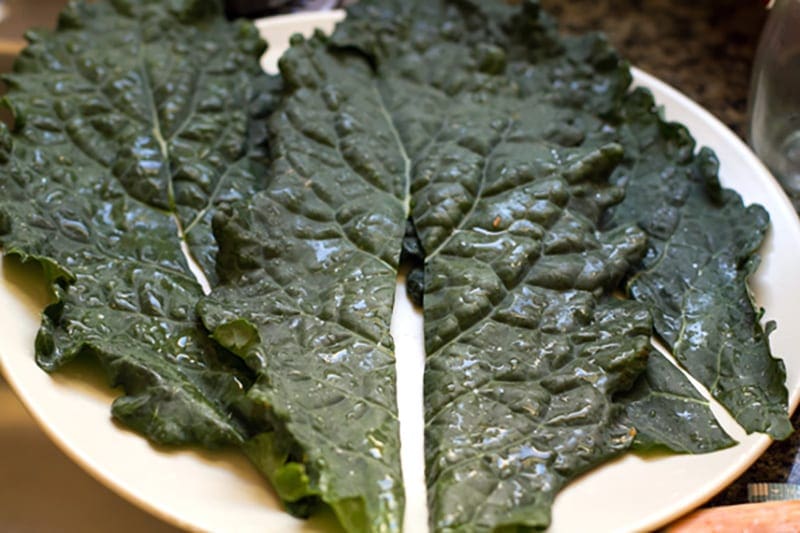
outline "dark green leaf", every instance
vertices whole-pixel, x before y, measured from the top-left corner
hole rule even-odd
[[[559,38],[550,19],[538,10],[536,2],[528,2],[518,14],[508,6],[485,10],[492,22],[486,26],[502,29],[492,34],[508,55],[508,72],[528,94],[549,94],[559,104],[586,111],[575,123],[575,134],[583,133],[582,145],[619,142],[625,150],[625,162],[613,177],[618,184],[626,186],[625,201],[614,210],[613,220],[605,227],[638,223],[648,232],[650,247],[642,269],[629,284],[630,296],[651,306],[657,332],[667,343],[679,362],[727,407],[747,431],[762,431],[780,439],[792,432],[787,416],[787,395],[782,361],[773,358],[745,282],[755,264],[748,259],[756,253],[768,224],[768,217],[761,206],[743,207],[737,194],[719,187],[713,155],[707,150],[693,157],[694,141],[683,126],[662,122],[653,103],[641,90],[626,94],[631,77],[627,67],[599,33]],[[707,410],[704,418],[713,428],[713,415]],[[707,265],[697,276],[695,265]],[[677,394],[682,386],[672,380]],[[702,335],[688,335],[692,331],[702,331]],[[691,438],[683,446],[692,447]],[[570,133],[564,128],[559,135]]]
[[[631,80],[629,69],[600,34],[562,37],[558,35],[554,21],[539,9],[537,2],[526,2],[520,7],[504,4],[453,0],[445,3],[450,9],[439,8],[440,18],[429,15],[423,18],[431,25],[453,30],[447,35],[464,43],[471,43],[478,50],[491,50],[493,57],[503,57],[506,74],[519,83],[522,93],[562,108],[563,121],[551,121],[550,128],[545,131],[545,138],[564,146],[598,147],[613,141],[621,143],[628,161],[635,159],[639,151],[631,148],[638,140],[632,136],[617,135],[615,118]],[[378,18],[382,31],[366,32],[355,23],[351,32],[340,30],[337,34],[341,40],[348,38],[376,54],[389,48],[378,39],[401,31],[403,17],[396,14],[409,12],[407,6],[399,8],[391,1],[377,2],[382,8],[370,8],[375,2],[367,4],[366,13],[356,12],[357,16]],[[692,436],[675,427],[671,442],[682,436],[685,450],[694,447]],[[688,383],[682,375],[676,374],[665,385],[675,386],[674,393],[678,394]],[[715,427],[716,420],[708,408],[701,412],[709,428]],[[657,413],[668,412],[669,406],[665,404]],[[639,389],[648,387],[644,377]],[[638,439],[647,438],[644,431],[640,431]],[[640,204],[646,210],[649,205],[647,201]],[[563,109],[573,110],[571,114],[564,113]],[[422,7],[430,11],[437,8]]]
[[[709,412],[709,404],[685,378],[681,372],[662,355],[654,351],[649,358],[646,371],[636,382],[632,389],[621,394],[616,400],[625,407],[622,421],[636,428],[637,432],[633,447],[639,450],[664,449],[679,453],[704,453],[732,446],[737,443],[728,436]]]
[[[265,131],[261,120],[280,82],[260,74],[256,59],[263,48],[252,26],[226,23],[216,2],[197,0],[71,4],[53,35],[34,35],[9,82],[17,129],[0,135],[0,238],[6,252],[42,263],[58,301],[47,309],[37,341],[37,361],[50,371],[83,353],[96,357],[127,394],[115,402],[114,415],[159,442],[241,443],[293,513],[306,516],[320,499],[330,505],[350,531],[395,531],[401,528],[403,506],[393,348],[389,327],[399,253],[426,262],[408,276],[426,296],[426,455],[435,529],[503,530],[546,526],[554,494],[570,479],[632,445],[698,452],[730,444],[708,409],[676,371],[659,358],[646,359],[651,316],[639,302],[615,300],[608,294],[645,249],[641,226],[651,235],[650,253],[630,286],[633,297],[655,305],[656,325],[682,361],[746,422],[780,437],[786,430],[782,366],[771,357],[746,285],[768,220],[718,185],[713,158],[704,152],[695,158],[682,130],[654,121],[651,107],[624,95],[631,75],[601,37],[560,38],[534,1],[518,7],[466,0],[361,2],[333,40],[341,49],[327,50],[323,39],[297,40],[282,62],[286,96],[269,123],[275,142],[271,185],[259,195]],[[201,292],[180,246],[218,287],[197,309],[216,340],[241,357],[241,361],[209,340],[194,312]],[[629,218],[613,216],[606,232],[596,226],[607,207],[620,201],[625,184],[632,198]],[[214,231],[221,251],[216,271],[210,221],[215,207]],[[740,356],[749,349],[759,354],[756,365]],[[653,177],[656,162],[675,172]],[[704,266],[687,274],[686,256]],[[409,213],[417,231],[403,231]],[[705,231],[709,220],[728,229]],[[722,355],[709,365],[708,350]],[[663,203],[653,217],[646,208]]]
[[[644,250],[644,236],[636,229],[599,234],[590,220],[571,207],[572,201],[586,209],[586,200],[613,197],[601,178],[583,170],[605,166],[605,159],[615,159],[616,147],[585,153],[548,144],[535,133],[541,107],[521,105],[515,119],[497,132],[493,112],[475,113],[464,132],[470,139],[486,137],[485,152],[466,152],[453,160],[442,160],[438,149],[418,165],[448,168],[416,190],[414,215],[427,260],[424,306],[427,359],[425,385],[427,475],[433,527],[438,531],[467,530],[488,531],[505,528],[546,526],[554,495],[571,479],[623,451],[632,443],[635,430],[622,422],[612,399],[615,392],[628,388],[646,365],[651,327],[650,315],[641,305],[598,296],[613,286]],[[457,182],[459,193],[442,193]]]
[[[223,281],[199,307],[200,314],[216,340],[239,355],[258,376],[247,397],[268,423],[265,431],[246,444],[246,451],[273,482],[279,495],[294,512],[305,513],[317,497],[332,507],[347,531],[400,532],[404,502],[400,465],[393,342],[389,332],[398,263],[405,228],[409,164],[369,65],[358,55],[328,53],[319,37],[307,42],[297,38],[280,63],[287,94],[270,120],[273,156],[271,186],[247,201],[220,211],[213,224],[220,245],[219,271]]]
[[[29,33],[30,46],[21,53],[8,79],[8,100],[17,120],[13,135],[3,128],[0,176],[0,219],[5,220],[0,237],[5,253],[42,263],[57,300],[46,309],[36,343],[37,363],[50,372],[83,353],[98,358],[113,385],[121,385],[127,394],[114,402],[113,415],[161,444],[193,442],[211,446],[241,441],[246,430],[230,412],[250,378],[241,363],[208,340],[193,311],[202,290],[180,248],[185,243],[211,279],[214,249],[209,219],[210,207],[221,201],[249,195],[255,187],[265,133],[257,121],[265,112],[267,82],[257,63],[264,46],[252,25],[225,21],[216,2],[185,1],[155,2],[72,3],[61,16],[54,33]]]
[[[614,179],[627,186],[625,201],[613,210],[607,226],[636,222],[649,234],[649,249],[645,259],[627,283],[631,297],[651,305],[657,334],[664,339],[678,361],[722,403],[748,432],[762,431],[776,438],[785,438],[793,431],[787,413],[788,396],[783,362],[771,355],[766,334],[762,327],[746,282],[759,262],[756,253],[768,228],[769,216],[760,205],[744,206],[738,194],[720,186],[717,174],[718,164],[714,154],[706,148],[694,154],[694,141],[684,126],[665,122],[657,115],[651,94],[639,89],[626,98],[619,135],[627,147],[626,159]]]
[[[554,494],[570,479],[628,448],[636,432],[620,418],[620,408],[611,401],[615,392],[627,388],[645,367],[651,328],[650,316],[641,305],[603,297],[644,249],[644,235],[637,229],[600,234],[594,224],[605,207],[621,199],[621,191],[606,182],[622,155],[619,145],[577,147],[573,136],[556,134],[570,129],[575,113],[537,94],[523,99],[502,75],[503,51],[481,43],[465,44],[486,19],[463,3],[399,3],[367,2],[336,31],[334,43],[359,47],[372,58],[381,76],[383,93],[412,161],[412,218],[425,256],[425,334],[427,355],[425,386],[427,472],[432,525],[435,531],[486,531],[547,526]],[[424,91],[412,83],[422,79],[430,82]],[[446,71],[435,68],[448,58]]]

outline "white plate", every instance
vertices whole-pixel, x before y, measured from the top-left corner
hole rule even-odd
[[[113,393],[102,386],[84,383],[75,373],[47,375],[33,363],[33,344],[44,296],[28,270],[6,260],[0,270],[0,361],[8,381],[50,437],[75,461],[119,494],[169,522],[187,528],[220,531],[331,531],[325,518],[303,523],[282,512],[273,493],[245,459],[234,453],[171,452],[155,448],[140,437],[115,425],[108,414]],[[589,531],[624,531],[654,529],[707,500],[741,474],[769,445],[769,438],[759,435],[745,436],[734,426],[731,432],[742,441],[733,448],[711,454],[644,459],[630,455],[595,470],[576,481],[559,495],[554,506],[552,532]],[[792,409],[796,406],[800,392],[800,356],[793,355],[800,342],[796,303],[800,294],[800,226],[796,215],[780,187],[751,152],[728,128],[686,97],[651,76],[634,69],[636,83],[650,87],[668,118],[686,123],[700,144],[713,147],[722,162],[721,177],[724,184],[739,191],[747,202],[760,202],[771,214],[773,225],[762,250],[763,262],[752,283],[758,303],[766,308],[765,320],[777,319],[779,329],[770,337],[775,353],[785,358]],[[395,320],[393,329],[399,349],[414,356],[399,358],[410,363],[398,369],[405,468],[409,490],[406,530],[415,533],[422,530],[426,518],[422,493],[421,402],[421,330],[419,317],[412,313],[405,298],[400,294],[396,313],[411,319]],[[293,32],[309,33],[316,26],[328,32],[341,16],[340,12],[280,17],[259,21],[259,27],[272,44],[263,64],[271,69]]]

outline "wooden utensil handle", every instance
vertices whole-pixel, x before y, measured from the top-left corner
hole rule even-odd
[[[714,507],[698,510],[672,524],[665,529],[665,533],[794,533],[800,531],[800,500],[793,500]]]

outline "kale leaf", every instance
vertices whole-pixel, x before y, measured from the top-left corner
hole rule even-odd
[[[333,40],[341,45],[356,46],[372,57],[387,78],[397,71],[418,76],[424,66],[441,64],[439,49],[457,46],[473,52],[461,55],[469,59],[459,62],[482,72],[505,75],[518,83],[521,93],[532,99],[542,100],[562,110],[558,120],[553,120],[540,136],[567,146],[600,147],[619,138],[608,136],[591,136],[590,132],[605,132],[608,124],[604,117],[615,109],[625,94],[631,79],[629,69],[599,34],[563,37],[558,34],[554,20],[539,9],[537,2],[526,2],[520,7],[497,2],[479,3],[467,1],[423,2],[398,2],[394,0],[361,2],[349,10],[348,18],[337,27]],[[675,397],[681,396],[690,385],[686,377],[674,369],[654,363],[650,373],[661,371],[670,373],[660,383],[662,390],[654,396],[645,420],[623,394],[616,399],[629,411],[625,417],[637,426],[636,442],[652,443],[663,433],[650,434],[648,428],[671,424],[674,404],[665,400],[664,389],[668,388]],[[734,442],[721,430],[705,399],[691,398],[694,415],[709,429],[702,439],[680,426],[673,427],[669,440],[661,444],[679,452],[698,452],[730,446]],[[419,305],[423,305],[424,277],[421,267],[413,266],[407,277],[409,293]],[[412,265],[419,265],[422,248],[413,232],[405,238],[406,257],[412,258]],[[462,90],[471,86],[462,69],[455,74],[449,69],[449,86]],[[644,374],[636,388],[637,398],[650,386]],[[397,40],[424,43],[429,47],[403,47]],[[446,108],[446,102],[436,102],[431,108]],[[425,99],[417,96],[408,100],[416,102]],[[595,208],[590,217],[599,216]]]
[[[661,121],[644,91],[627,92],[631,74],[603,39],[595,35],[563,39],[535,1],[522,4],[381,0],[357,4],[332,38],[298,39],[281,62],[283,80],[266,77],[257,66],[263,46],[251,24],[225,22],[218,3],[198,0],[69,4],[53,34],[34,33],[7,82],[16,127],[0,131],[0,241],[6,253],[41,263],[55,295],[36,341],[37,363],[52,372],[80,355],[95,357],[125,394],[114,402],[113,416],[159,443],[240,444],[294,514],[306,516],[320,500],[330,505],[349,531],[400,531],[403,508],[393,346],[389,325],[400,253],[421,263],[408,281],[424,298],[426,351],[425,397],[427,480],[435,530],[546,527],[555,493],[574,477],[632,446],[699,453],[732,444],[702,399],[676,368],[660,356],[648,356],[652,322],[678,358],[749,429],[787,436],[785,373],[770,351],[746,284],[769,221],[765,211],[720,187],[713,153],[699,151],[684,128]],[[628,302],[609,295],[626,273],[632,272]],[[268,122],[273,157],[266,165],[266,120],[280,90],[281,102]]]
[[[27,34],[30,44],[20,55],[6,81],[9,89],[6,101],[15,115],[14,132],[0,131],[0,240],[6,253],[42,263],[56,300],[46,309],[36,343],[37,363],[52,372],[83,353],[98,359],[113,386],[122,386],[126,392],[113,403],[113,416],[160,444],[198,443],[208,446],[242,442],[248,430],[231,412],[251,379],[242,363],[208,339],[193,310],[203,292],[180,248],[185,245],[212,281],[215,246],[209,222],[211,207],[219,202],[252,194],[263,166],[265,130],[261,120],[268,110],[270,83],[257,64],[264,46],[252,24],[226,22],[217,3],[187,0],[167,3],[152,0],[143,2],[71,3],[61,15],[57,31]]]
[[[539,9],[538,1],[523,2],[522,7],[462,0],[482,10],[490,36],[507,54],[507,74],[518,82],[524,94],[548,94],[557,104],[585,111],[574,124],[585,145],[618,142],[625,150],[625,159],[611,180],[626,187],[625,198],[602,227],[639,223],[648,234],[649,250],[642,267],[628,282],[629,296],[650,306],[657,334],[665,341],[681,365],[711,391],[748,432],[762,431],[775,438],[786,438],[792,430],[787,415],[788,398],[782,361],[772,356],[746,283],[758,263],[756,253],[768,225],[768,214],[758,205],[745,207],[736,193],[720,187],[714,155],[707,148],[694,155],[694,141],[683,126],[664,122],[652,100],[643,90],[628,91],[631,77],[627,64],[620,59],[601,33],[559,37],[554,20]],[[673,380],[661,382],[662,387],[674,382],[673,394],[681,394],[687,383],[675,373]],[[707,408],[704,415],[710,428],[717,424]],[[691,437],[674,450],[694,447]],[[698,276],[693,265],[706,265]],[[725,447],[732,442],[726,437],[718,445]],[[670,413],[667,404],[657,412]]]
[[[625,201],[611,211],[606,226],[611,227],[637,222],[649,235],[649,248],[646,257],[626,284],[632,298],[650,304],[657,333],[668,345],[677,360],[719,400],[748,432],[759,431],[778,439],[787,437],[793,430],[787,414],[788,396],[783,362],[771,355],[766,332],[761,326],[747,282],[758,263],[757,251],[768,229],[769,215],[760,205],[744,206],[738,194],[719,185],[717,159],[707,147],[695,153],[695,142],[684,126],[664,121],[658,114],[651,94],[641,88],[628,95],[620,112],[619,136],[627,147],[626,158],[615,174],[614,181],[626,186]]]
[[[521,402],[552,401],[553,407],[504,421],[508,434],[533,428],[537,415],[549,431],[529,435],[529,444],[549,455],[523,464],[505,489],[526,478],[538,489],[521,500],[508,499],[472,518],[461,516],[470,502],[458,502],[463,491],[479,491],[475,484],[454,484],[449,472],[439,477],[437,465],[456,449],[450,430],[464,429],[431,422],[428,427],[428,466],[435,527],[446,529],[451,522],[504,524],[503,512],[522,506],[510,523],[546,523],[552,497],[567,480],[630,446],[635,430],[619,422],[619,409],[611,401],[614,393],[629,386],[644,367],[649,349],[650,315],[642,306],[601,296],[644,250],[643,234],[635,228],[598,235],[593,222],[606,207],[620,199],[620,190],[603,182],[621,155],[615,144],[587,151],[544,139],[553,124],[567,121],[559,109],[534,99],[519,99],[515,85],[485,69],[470,49],[438,37],[438,27],[416,28],[418,39],[379,43],[400,48],[409,68],[373,72],[362,54],[351,46],[326,51],[321,36],[307,42],[297,39],[280,64],[288,94],[270,122],[274,157],[271,186],[251,200],[222,211],[214,225],[220,246],[219,273],[224,282],[198,308],[215,339],[241,356],[259,377],[247,396],[264,407],[265,429],[249,450],[293,509],[304,513],[317,497],[331,505],[349,530],[374,529],[397,523],[378,498],[397,486],[376,490],[376,480],[386,479],[398,454],[389,439],[394,395],[389,318],[398,257],[406,230],[407,201],[427,254],[426,275],[446,286],[426,285],[427,390],[441,392],[464,380],[464,368],[438,373],[437,366],[459,361],[464,347],[456,337],[484,327],[502,329],[505,339],[527,330],[527,345],[517,351],[505,340],[497,357],[515,359],[524,378]],[[480,424],[480,412],[459,411],[444,395],[428,392],[429,419],[441,408],[441,418],[464,416]],[[589,394],[597,403],[588,420],[566,413],[575,395]],[[375,427],[381,428],[382,460],[367,461],[373,442],[362,437]],[[345,419],[365,394],[375,402],[363,407],[365,424]],[[496,454],[510,453],[514,442],[496,441]],[[602,442],[591,453],[580,454],[587,440]],[[517,306],[539,308],[530,321]],[[502,395],[502,387],[491,381],[484,386]],[[364,388],[366,374],[381,385]],[[539,321],[549,323],[547,334],[539,332]],[[360,222],[368,214],[379,226]],[[466,219],[479,228],[456,226]],[[400,502],[399,493],[384,501]],[[451,70],[437,68],[445,59]]]
[[[423,212],[416,218],[422,242],[434,251],[426,256],[426,281],[424,305],[427,360],[425,380],[426,436],[429,496],[434,530],[492,531],[504,527],[543,527],[549,523],[549,510],[556,492],[574,477],[627,449],[637,431],[622,422],[612,395],[629,387],[646,365],[651,327],[650,315],[641,305],[597,296],[602,289],[612,287],[643,250],[644,237],[635,230],[598,234],[592,223],[569,207],[572,195],[579,196],[588,179],[570,171],[597,157],[597,152],[550,161],[545,154],[555,147],[525,142],[502,141],[485,154],[468,159],[458,176],[479,178],[473,188],[478,194],[456,197],[468,206],[444,234],[445,224],[423,224],[424,220],[446,220],[447,203],[419,202]],[[526,139],[523,122],[510,125],[508,137]],[[538,165],[542,166],[521,182],[514,180]],[[431,198],[441,184],[433,182],[426,191]]]
[[[630,447],[636,432],[613,401],[614,394],[629,387],[646,366],[651,326],[649,314],[641,305],[604,296],[644,250],[644,234],[635,228],[603,234],[596,231],[596,222],[605,208],[621,199],[621,190],[606,183],[621,154],[618,144],[583,148],[573,126],[575,113],[536,94],[523,99],[503,73],[504,52],[480,42],[472,46],[458,40],[482,24],[479,11],[465,11],[455,3],[362,3],[338,29],[332,40],[340,46],[358,47],[375,63],[389,107],[412,162],[411,196],[413,227],[405,241],[405,255],[425,258],[424,308],[427,361],[425,378],[426,460],[432,526],[438,531],[547,526],[554,494],[570,479]],[[428,80],[421,91],[418,80]]]
[[[706,453],[734,445],[735,441],[731,439],[709,412],[709,404],[675,365],[668,361],[666,357],[654,351],[650,357],[644,374],[639,377],[631,389],[622,393],[616,400],[625,407],[621,419],[636,428],[637,433],[633,449],[642,450],[665,450],[681,453]]]
[[[329,53],[321,36],[306,41],[297,38],[279,62],[286,92],[280,106],[269,120],[273,158],[270,186],[246,201],[221,210],[214,220],[214,230],[220,245],[218,268],[222,282],[198,307],[200,315],[215,339],[242,357],[257,377],[247,394],[264,422],[263,431],[246,444],[245,450],[268,477],[291,511],[303,515],[320,499],[332,507],[347,531],[401,531],[404,497],[400,466],[393,340],[389,333],[399,257],[407,216],[409,163],[369,64],[359,54]]]

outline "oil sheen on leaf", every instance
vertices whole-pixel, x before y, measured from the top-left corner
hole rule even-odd
[[[223,281],[199,307],[200,315],[215,339],[242,357],[257,378],[247,394],[257,418],[264,420],[263,431],[246,444],[246,451],[272,482],[289,509],[299,515],[309,514],[318,499],[331,506],[347,531],[393,532],[401,530],[404,502],[401,473],[395,363],[390,327],[398,264],[407,215],[409,163],[377,87],[378,81],[362,55],[329,53],[321,37],[306,41],[297,38],[279,63],[287,94],[269,122],[273,154],[270,187],[246,201],[220,211],[213,223],[220,249],[218,269]]]
[[[114,401],[113,416],[159,443],[199,443],[210,446],[241,442],[247,430],[231,411],[251,378],[241,363],[209,340],[193,310],[202,290],[180,248],[185,244],[213,282],[212,260],[215,250],[208,211],[218,202],[248,195],[255,189],[265,135],[259,119],[266,113],[267,80],[257,63],[264,46],[251,24],[226,22],[216,2],[187,1],[155,2],[72,3],[62,14],[55,33],[28,33],[30,46],[21,53],[8,79],[7,103],[15,113],[14,133],[3,128],[0,179],[0,238],[5,253],[42,263],[57,300],[46,309],[36,343],[37,363],[52,372],[79,355],[95,357],[104,368],[112,385],[124,387],[125,395]]]
[[[677,361],[705,386],[748,432],[764,432],[775,438],[785,438],[793,432],[787,411],[788,398],[783,361],[771,355],[766,333],[759,322],[760,314],[755,308],[747,283],[759,260],[757,253],[769,226],[769,215],[760,205],[745,206],[737,193],[719,186],[717,157],[706,147],[694,154],[694,140],[682,125],[664,122],[657,114],[651,94],[640,89],[627,96],[620,114],[619,135],[629,148],[627,158],[613,179],[626,187],[626,200],[611,213],[607,226],[637,222],[649,235],[649,248],[646,258],[626,284],[630,296],[651,306],[656,331],[672,351]]]
[[[554,495],[570,479],[630,447],[636,431],[623,421],[621,407],[612,400],[617,391],[627,389],[646,366],[651,323],[647,310],[634,302],[622,302],[604,295],[644,251],[644,234],[635,228],[604,234],[596,231],[596,220],[605,208],[621,199],[621,191],[606,180],[623,153],[617,144],[583,147],[572,126],[577,114],[538,95],[523,96],[503,73],[505,52],[484,42],[466,43],[482,25],[480,11],[464,9],[464,3],[373,2],[357,5],[332,38],[338,45],[357,46],[371,57],[382,79],[381,89],[412,163],[411,196],[413,223],[420,242],[405,246],[407,255],[425,255],[424,310],[427,359],[425,376],[426,456],[431,523],[435,531],[486,531],[546,527]]]
[[[788,397],[782,361],[773,357],[746,282],[758,262],[756,253],[768,225],[768,217],[761,205],[744,206],[738,194],[719,186],[715,156],[706,148],[695,154],[695,143],[684,126],[665,122],[646,90],[629,91],[630,71],[601,34],[561,37],[556,33],[554,20],[539,10],[538,2],[528,0],[520,9],[499,3],[473,3],[484,11],[494,42],[508,53],[508,72],[528,94],[550,93],[559,104],[572,107],[600,120],[576,125],[585,137],[584,144],[620,143],[626,156],[611,181],[625,187],[625,201],[615,209],[604,227],[637,223],[648,233],[649,248],[644,263],[628,282],[629,296],[648,305],[653,313],[656,333],[665,341],[681,365],[711,391],[748,432],[759,431],[781,439],[792,433],[787,414]],[[674,382],[673,392],[680,395],[688,382],[675,372],[671,380],[661,382],[662,387]],[[694,439],[688,439],[675,450],[694,448]],[[710,428],[717,425],[708,409],[704,410]],[[727,438],[717,442],[721,448],[731,443]],[[664,414],[672,408],[665,404]]]
[[[350,26],[350,31],[341,31],[341,39],[356,43],[377,56],[393,49],[374,38],[402,30],[403,17],[413,10],[427,9],[430,13],[423,19],[434,26],[438,23],[446,32],[448,41],[458,40],[464,43],[477,43],[475,56],[483,66],[491,65],[494,71],[505,69],[505,73],[518,82],[523,93],[548,101],[560,107],[574,110],[572,116],[547,133],[551,140],[584,146],[601,146],[610,142],[619,142],[626,152],[638,153],[633,137],[618,134],[616,117],[624,99],[631,77],[627,67],[599,34],[563,37],[556,32],[554,21],[538,9],[537,2],[526,2],[520,8],[497,3],[449,2],[450,9],[402,5],[389,0],[370,3],[364,11],[354,9],[344,27]],[[663,444],[677,451],[700,451],[729,446],[733,442],[720,429],[706,402],[695,398],[690,401],[697,417],[701,417],[709,431],[698,446],[697,437],[689,431],[683,432],[681,426],[674,427],[671,439]],[[668,388],[679,397],[689,384],[685,377],[670,367],[660,365],[650,370],[669,372],[670,376],[660,383],[662,393]],[[659,394],[653,397],[654,416],[668,425],[674,405],[667,402],[658,404],[664,396]],[[379,21],[381,32],[364,32],[352,19],[354,14],[368,22]],[[659,436],[646,434],[653,421],[649,418],[640,424],[637,439],[650,442]],[[649,386],[643,375],[637,389],[640,393]],[[784,405],[779,394],[775,402],[779,409]],[[403,60],[388,58],[402,68]],[[631,411],[628,415],[637,418],[642,413]],[[622,395],[618,400],[629,405]]]
[[[33,33],[7,84],[16,128],[0,132],[0,240],[5,252],[42,264],[57,300],[46,309],[36,344],[37,362],[50,372],[81,355],[95,357],[125,394],[114,402],[114,416],[160,443],[240,444],[292,513],[306,517],[321,501],[332,507],[347,531],[400,532],[404,507],[393,342],[388,330],[401,251],[424,265],[409,276],[424,299],[426,352],[425,397],[427,478],[432,527],[437,531],[512,531],[546,527],[556,493],[573,478],[634,446],[700,453],[732,443],[686,378],[659,355],[648,356],[653,325],[684,365],[750,430],[788,435],[783,366],[771,354],[746,284],[769,220],[758,206],[744,207],[736,194],[719,187],[713,155],[695,148],[684,128],[662,122],[646,92],[627,93],[631,73],[600,36],[561,37],[536,2],[361,0],[332,38],[295,39],[281,62],[282,81],[265,77],[257,65],[263,46],[252,25],[226,22],[216,1],[117,1],[69,5],[53,34]],[[629,273],[629,301],[615,297],[613,290]],[[270,163],[264,145],[269,127]]]

